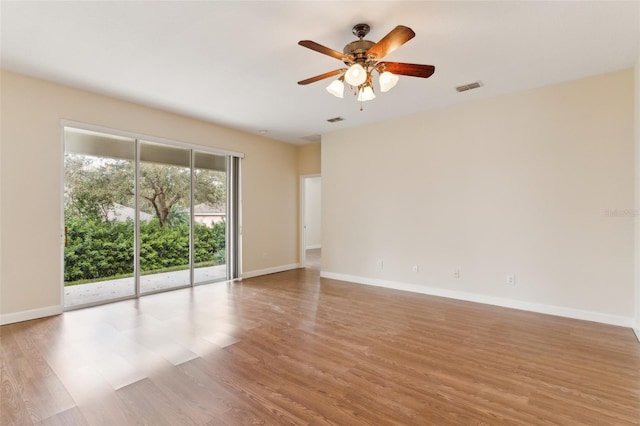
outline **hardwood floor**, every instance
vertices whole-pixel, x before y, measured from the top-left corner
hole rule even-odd
[[[236,284],[219,283],[70,312],[54,317],[1,327],[2,386],[0,424],[5,425],[242,425],[246,424],[433,425],[507,424],[512,425],[623,425],[640,424],[640,345],[630,329],[322,279],[316,269],[309,268],[244,280]]]

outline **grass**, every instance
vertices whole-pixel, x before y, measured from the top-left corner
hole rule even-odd
[[[108,281],[125,278],[130,278],[134,276],[134,273],[128,273],[126,274],[119,274],[111,276],[91,279],[86,279],[74,281],[65,281],[64,285],[65,287],[105,281]],[[189,265],[179,265],[165,268],[147,271],[140,271],[141,276],[185,270],[189,269]],[[214,261],[210,261],[206,262],[194,263],[195,268],[214,266],[220,265]]]

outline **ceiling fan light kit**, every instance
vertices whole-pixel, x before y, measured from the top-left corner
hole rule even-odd
[[[343,79],[342,77],[338,79],[333,81],[330,85],[326,87],[326,90],[331,94],[339,98],[343,98],[344,90],[344,86]]]
[[[345,80],[352,86],[359,86],[363,84],[367,79],[367,72],[360,64],[356,63],[347,70],[345,74]]]
[[[379,83],[381,92],[386,92],[395,86],[399,80],[398,76],[387,71],[384,72],[379,75]]]
[[[387,92],[399,82],[399,75],[427,78],[435,72],[435,66],[392,62],[379,62],[382,58],[414,37],[415,33],[408,27],[399,25],[376,43],[364,39],[371,28],[366,24],[356,24],[351,31],[360,39],[346,45],[342,53],[309,40],[302,40],[298,44],[302,46],[340,60],[348,67],[335,70],[298,82],[301,86],[339,75],[339,78],[327,86],[326,91],[339,98],[344,98],[344,82],[348,83],[354,91],[358,101],[363,102],[376,98],[372,82],[372,74],[375,70],[379,75],[380,92]]]
[[[374,93],[373,88],[370,86],[365,86],[359,90],[357,100],[361,102],[363,102],[375,99],[376,97]]]

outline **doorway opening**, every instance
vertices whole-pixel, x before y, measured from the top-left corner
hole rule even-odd
[[[320,270],[321,266],[322,237],[321,220],[321,175],[306,175],[301,177],[300,182],[300,221],[301,225],[300,234],[300,263],[302,267]]]

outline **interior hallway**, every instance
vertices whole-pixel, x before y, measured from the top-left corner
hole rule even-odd
[[[320,248],[316,249],[310,249],[306,250],[305,267],[313,270],[320,271],[321,269],[321,249]]]

